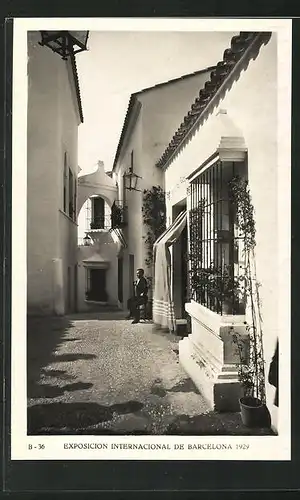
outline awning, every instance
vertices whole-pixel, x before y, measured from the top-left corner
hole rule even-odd
[[[176,327],[176,323],[174,311],[174,306],[172,298],[171,281],[171,256],[169,248],[172,244],[178,240],[187,222],[187,212],[185,211],[180,213],[176,219],[156,241],[154,245],[154,282],[153,305],[153,323],[162,328],[167,328],[171,331],[175,331]]]
[[[119,253],[122,249],[127,247],[127,245],[122,229],[118,228],[115,228],[111,230],[111,235],[115,243],[116,243],[118,247],[118,251]]]

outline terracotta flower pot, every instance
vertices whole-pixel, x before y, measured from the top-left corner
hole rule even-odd
[[[239,402],[241,411],[241,416],[243,424],[248,427],[270,427],[271,423],[270,419],[270,415],[266,406],[266,405],[262,403],[260,399],[250,396],[240,398]]]

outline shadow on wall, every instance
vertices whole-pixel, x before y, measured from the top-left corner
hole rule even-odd
[[[52,362],[76,361],[78,359],[91,359],[97,357],[93,354],[87,353],[80,353],[56,355],[56,350],[65,342],[77,341],[75,338],[66,337],[72,324],[66,317],[34,317],[28,316],[27,321],[27,398],[36,398],[43,397],[48,398],[60,396],[66,391],[68,392],[90,388],[92,384],[80,382],[66,384],[62,386],[39,384],[40,380],[43,376],[58,377],[64,380],[72,380],[63,370],[47,370],[44,368]]]

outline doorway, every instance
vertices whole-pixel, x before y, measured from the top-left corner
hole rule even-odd
[[[88,300],[100,302],[107,302],[106,281],[106,269],[95,268],[95,269],[87,269],[88,275]]]
[[[118,300],[122,305],[123,301],[123,257],[119,256],[118,259]]]
[[[134,293],[134,287],[135,275],[134,260],[134,256],[133,254],[129,254],[129,297],[132,297]]]
[[[187,302],[188,292],[188,256],[187,243],[188,245],[187,236],[187,227],[186,225],[177,241],[172,246],[172,287],[174,310],[176,319],[186,319],[187,315],[185,309],[185,303]],[[182,200],[181,202],[173,206],[172,214],[173,222],[180,213],[186,210],[186,200]]]
[[[68,313],[72,312],[72,282],[71,271],[71,267],[68,267],[67,270],[67,311]]]
[[[78,308],[78,268],[76,264],[74,267],[74,311],[77,312]]]

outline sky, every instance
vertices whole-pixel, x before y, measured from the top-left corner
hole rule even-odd
[[[215,64],[222,59],[224,50],[230,46],[230,40],[237,32],[195,32],[112,31],[93,31],[89,33],[88,47],[89,51],[80,53],[76,56],[84,118],[84,123],[79,126],[79,141],[78,162],[83,174],[95,170],[97,161],[104,160],[105,170],[111,170],[131,94],[142,89],[207,67]]]

